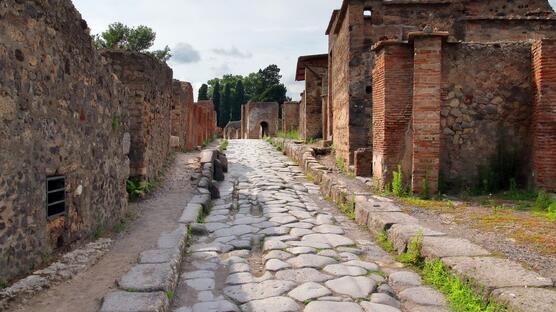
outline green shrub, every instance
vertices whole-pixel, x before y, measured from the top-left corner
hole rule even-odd
[[[278,131],[276,135],[276,137],[281,138],[293,140],[300,140],[300,138],[301,138],[298,130],[291,130],[287,132],[282,131]]]
[[[405,189],[403,185],[403,175],[401,167],[401,165],[398,165],[398,170],[393,172],[393,176],[391,188],[394,195],[398,197],[401,197],[405,195]]]
[[[398,260],[403,263],[412,265],[417,266],[421,263],[422,259],[421,252],[423,244],[424,235],[422,230],[419,230],[409,243],[407,252],[399,256]]]
[[[227,139],[223,139],[225,140],[222,140],[219,146],[219,150],[222,152],[226,151],[229,145],[229,141]]]
[[[536,208],[544,210],[547,210],[551,204],[551,200],[549,194],[542,190],[538,192],[536,200],[535,205]]]
[[[151,192],[155,186],[155,184],[149,181],[140,181],[139,179],[135,178],[129,178],[126,183],[126,185],[127,191],[131,200],[135,200],[141,198],[142,198],[147,194]]]

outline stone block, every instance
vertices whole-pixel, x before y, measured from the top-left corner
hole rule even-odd
[[[100,312],[165,312],[169,304],[168,298],[164,292],[141,293],[135,292],[116,291],[108,294],[104,297]]]
[[[406,251],[408,245],[412,238],[414,238],[420,231],[423,235],[423,236],[428,238],[430,236],[434,237],[441,236],[445,236],[445,234],[440,232],[434,231],[427,228],[422,227],[417,224],[394,224],[388,231],[388,238],[393,244],[395,248],[400,254]]]
[[[161,263],[159,264],[138,264],[133,267],[123,276],[117,282],[120,289],[135,292],[145,292],[168,291],[173,290],[177,282],[177,271],[168,263]]]
[[[487,256],[491,253],[479,246],[465,239],[448,237],[424,237],[422,251],[422,255],[429,258],[457,257],[462,256],[468,257],[479,256]]]
[[[221,163],[219,159],[216,159],[214,162],[214,170],[213,177],[215,181],[224,181],[225,177],[224,172],[224,167],[222,163]]]
[[[395,224],[418,224],[418,220],[415,218],[407,214],[399,212],[374,212],[369,215],[367,224],[369,229],[370,230],[376,233],[380,233],[381,231],[386,230],[393,226]]]
[[[475,282],[488,293],[494,289],[498,288],[515,287],[552,287],[553,283],[551,279],[543,277],[537,273],[525,269],[520,265],[507,259],[503,259],[492,257],[449,257],[441,260],[456,273],[460,276]]]
[[[207,163],[213,163],[216,158],[217,154],[217,151],[213,149],[206,149],[201,152],[200,161],[202,165],[203,165]]]
[[[368,177],[372,176],[372,169],[373,153],[372,149],[368,148],[360,148],[355,151],[354,156],[354,171],[356,176],[364,177]]]
[[[540,312],[551,312],[556,311],[556,291],[552,289],[534,288],[519,288],[516,287],[512,288],[495,289],[491,295],[499,302],[506,304],[512,311],[519,312],[527,312],[531,311]]]
[[[183,251],[186,242],[187,236],[187,225],[180,224],[174,231],[161,234],[158,241],[157,245],[159,249],[177,249]]]
[[[153,264],[170,263],[173,267],[177,267],[177,266],[181,261],[181,255],[177,249],[152,249],[154,250],[149,250],[142,252],[139,256],[139,264]]]
[[[203,205],[196,203],[192,203],[190,202],[186,207],[183,212],[178,222],[183,224],[187,224],[188,225],[197,222],[198,216],[202,213],[203,209]]]

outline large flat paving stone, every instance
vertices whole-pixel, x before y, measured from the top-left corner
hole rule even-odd
[[[323,311],[330,312],[363,312],[363,310],[358,304],[351,302],[345,302],[323,301],[313,301],[308,304],[304,310],[304,312],[325,312]]]
[[[446,306],[447,302],[443,295],[437,291],[429,287],[419,286],[421,287],[416,287],[408,288],[399,293],[399,297],[401,301],[405,303],[409,302],[417,305],[430,306]]]
[[[492,296],[497,299],[497,301],[505,303],[512,311],[519,312],[527,312],[531,311],[540,312],[551,312],[556,311],[556,291],[547,289],[537,288],[505,288],[503,289],[498,289],[493,291]]]
[[[280,296],[294,288],[297,284],[291,281],[277,280],[269,280],[258,283],[252,283],[225,287],[223,291],[224,294],[235,301],[241,303],[245,303],[249,301],[263,299]]]
[[[465,239],[448,237],[424,237],[421,253],[424,257],[433,258],[456,257],[463,256],[467,257],[480,256],[486,256],[490,255],[490,252],[483,248]]]
[[[391,227],[395,224],[418,224],[418,220],[415,218],[407,214],[399,212],[377,212],[375,213],[369,214],[367,224],[370,230],[377,233],[387,229]]]
[[[515,287],[550,287],[554,285],[551,279],[543,277],[537,273],[525,269],[520,265],[507,259],[503,259],[492,257],[451,257],[443,259],[444,263],[459,275],[475,281],[481,286],[488,288],[485,290],[490,291],[496,288]]]
[[[331,295],[332,293],[330,290],[320,284],[313,282],[307,282],[297,287],[288,293],[288,295],[298,301],[303,302],[307,300],[315,299],[321,297]]]
[[[417,224],[394,224],[388,231],[388,238],[393,244],[396,249],[399,253],[405,252],[409,243],[418,233],[422,233],[424,237],[433,236],[445,236],[446,234],[428,229]]]
[[[242,311],[247,312],[295,312],[300,311],[300,307],[293,299],[286,297],[272,297],[270,298],[255,300],[247,303],[241,306]]]
[[[397,308],[389,305],[375,303],[369,302],[361,302],[361,306],[362,306],[365,312],[399,312],[401,311]]]
[[[167,296],[164,292],[160,292],[142,293],[134,292],[117,291],[108,294],[104,297],[100,312],[161,312],[166,311],[166,309],[169,304]]]
[[[413,272],[407,271],[401,271],[395,272],[388,276],[390,286],[399,291],[404,289],[422,285],[422,281],[421,277],[417,274]]]
[[[121,289],[130,291],[141,292],[167,291],[172,289],[176,282],[177,274],[169,263],[164,263],[160,264],[139,264],[134,266],[123,276],[118,281],[118,285]]]
[[[338,262],[334,259],[329,257],[311,254],[303,254],[296,257],[288,259],[287,262],[295,268],[322,268],[330,264],[334,264]]]
[[[187,224],[188,225],[197,222],[198,217],[203,209],[203,206],[199,203],[193,203],[189,202],[186,206],[178,222],[183,224]]]
[[[333,275],[338,276],[360,276],[365,275],[367,274],[367,270],[357,266],[350,266],[343,264],[330,264],[332,265],[327,265],[323,270],[323,272]]]
[[[323,282],[331,279],[333,276],[326,274],[324,274],[317,270],[313,268],[304,268],[302,269],[297,269],[283,270],[276,273],[276,278],[280,280],[284,280],[293,281],[298,283],[311,282]]]
[[[325,243],[335,248],[342,246],[350,246],[355,245],[354,241],[344,236],[336,234],[310,234],[303,237],[302,241],[306,242]]]
[[[369,296],[369,294],[373,292],[376,287],[376,282],[370,278],[364,277],[359,276],[359,277],[346,276],[340,278],[328,281],[325,283],[326,287],[327,287],[336,293],[347,295],[353,298],[365,298]]]

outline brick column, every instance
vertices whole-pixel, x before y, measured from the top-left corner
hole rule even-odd
[[[414,70],[413,93],[413,145],[412,192],[421,194],[423,190],[423,184],[426,179],[431,194],[438,193],[438,188],[440,153],[440,116],[442,72],[442,45],[445,35],[433,34],[415,33],[409,35],[414,44]]]
[[[404,156],[411,154],[410,147],[405,144],[412,138],[409,131],[412,111],[413,67],[413,52],[409,44],[401,42],[385,41],[379,43],[373,47],[376,57],[375,65],[372,73],[373,87],[373,102],[372,125],[373,134],[372,171],[376,186],[382,189],[391,183],[393,173],[400,164],[405,169],[403,177],[410,177],[411,163],[403,163]]]
[[[533,148],[532,154],[533,160],[533,169],[534,181],[537,187],[549,191],[556,191],[556,40],[539,40],[534,43],[532,48],[533,60],[533,80],[535,96],[533,116],[532,136]]]

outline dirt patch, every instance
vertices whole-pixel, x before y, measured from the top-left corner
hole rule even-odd
[[[136,262],[140,252],[154,248],[161,233],[173,230],[186,202],[193,196],[193,187],[191,183],[191,177],[199,168],[198,153],[177,153],[173,162],[167,169],[167,174],[160,183],[159,188],[148,199],[134,203],[130,203],[130,210],[137,210],[138,216],[135,220],[130,222],[126,231],[116,238],[111,250],[94,266],[65,283],[58,285],[35,296],[26,302],[14,304],[7,310],[14,311],[74,312],[77,308],[81,312],[95,312],[99,310],[103,296],[110,291],[116,288],[115,280],[128,271]]]

